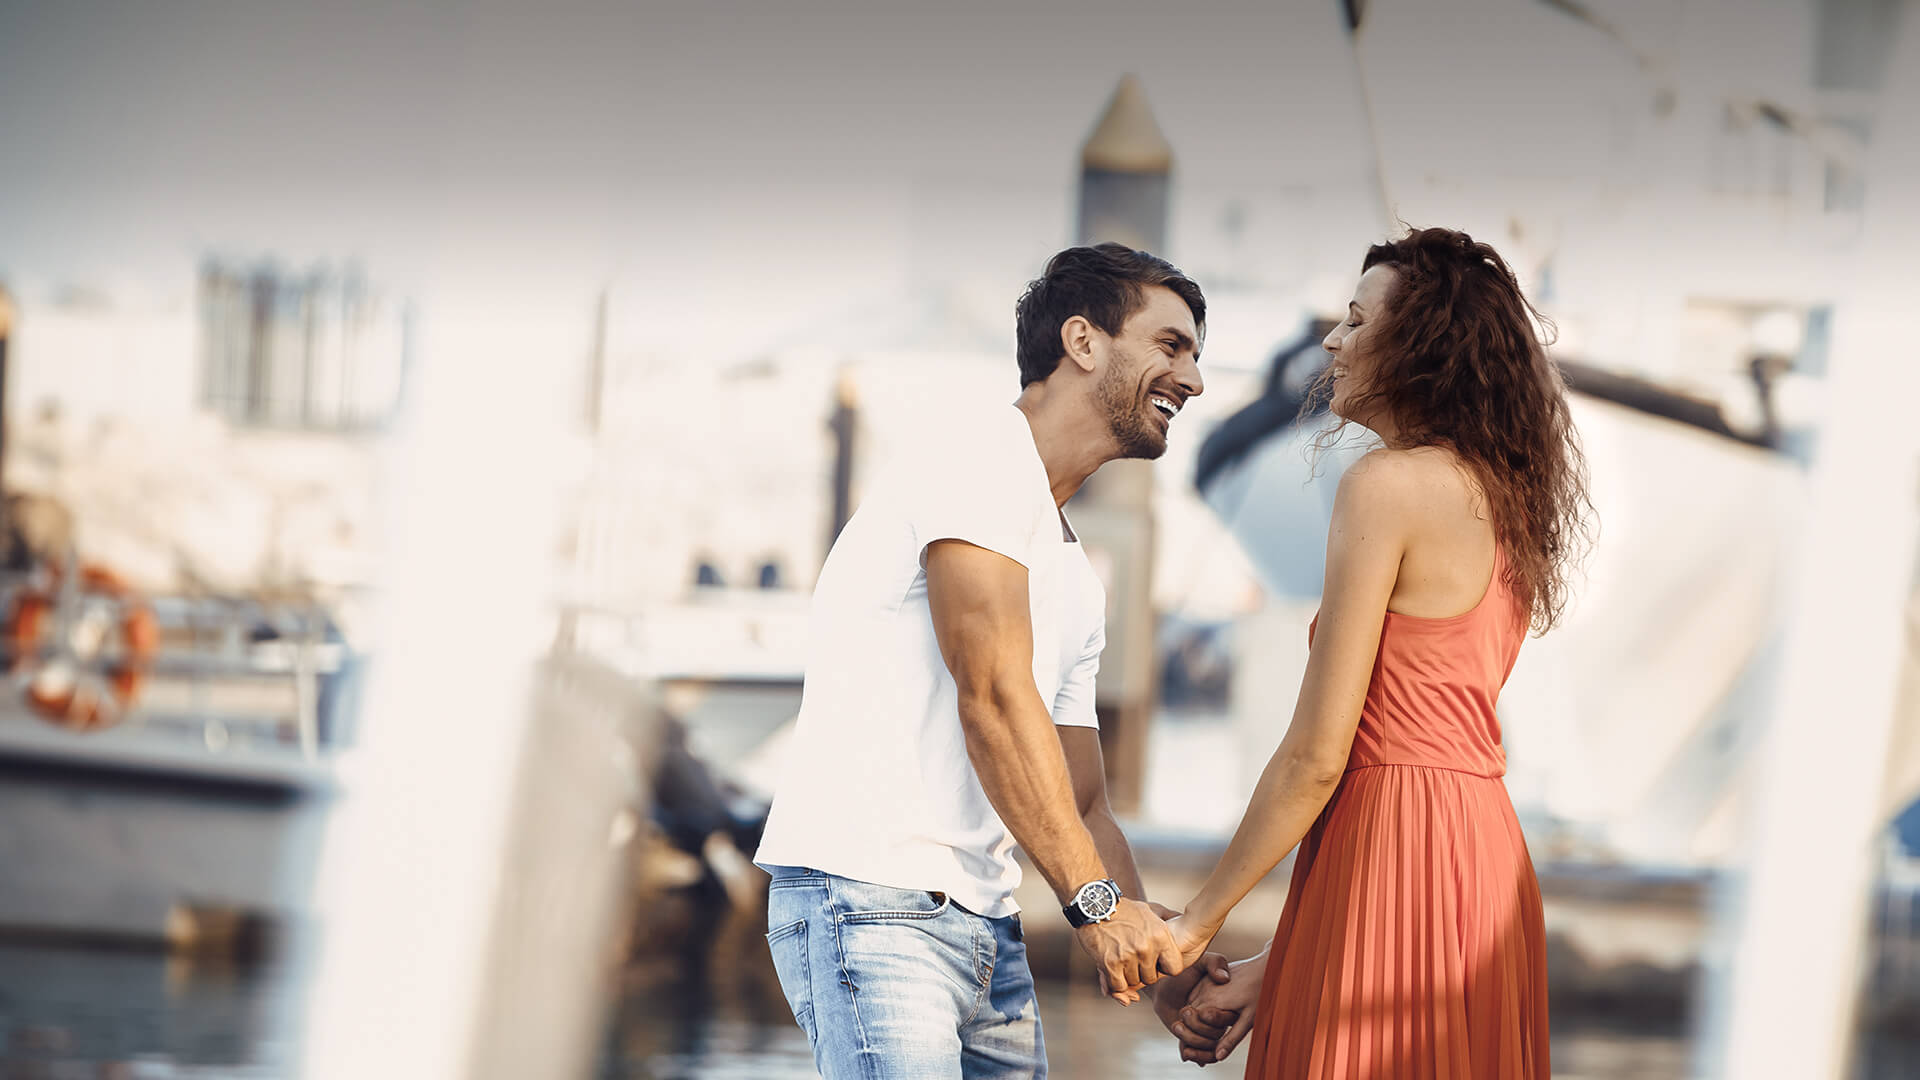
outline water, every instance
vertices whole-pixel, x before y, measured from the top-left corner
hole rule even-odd
[[[815,1076],[807,1041],[780,1005],[779,1015],[763,1015],[752,1009],[689,1017],[671,994],[629,999],[602,1065],[601,1080],[798,1080]],[[1176,1044],[1144,1005],[1124,1010],[1098,997],[1091,989],[1047,982],[1041,986],[1041,1012],[1044,1020],[1051,1076],[1060,1080],[1134,1078],[1141,1080],[1194,1080],[1241,1076],[1245,1046],[1224,1064],[1203,1071],[1179,1060]],[[1556,1032],[1552,1040],[1557,1080],[1678,1080],[1686,1075],[1688,1047],[1683,1032],[1640,1033],[1588,1029]]]
[[[171,1080],[254,1080],[285,1075],[291,1055],[287,1041],[296,1005],[295,982],[278,971],[193,967],[153,951],[0,944],[0,1080],[130,1080],[165,1077]]]
[[[299,1007],[298,980],[282,969],[244,971],[192,967],[156,953],[0,944],[0,1080],[261,1080],[288,1075],[294,1056],[290,1037]],[[609,1019],[597,1080],[795,1080],[814,1076],[807,1045],[767,972],[758,970],[680,970],[659,961],[637,966]],[[1049,982],[1040,991],[1053,1076],[1062,1080],[1199,1077],[1193,1066],[1179,1062],[1174,1044],[1144,1005],[1122,1010],[1084,987]],[[1552,1034],[1557,1080],[1674,1080],[1686,1076],[1688,1047],[1684,1030],[1629,1030],[1564,1024]],[[1920,1045],[1882,1037],[1865,1045],[1859,1080],[1920,1078]],[[1240,1076],[1237,1060],[1203,1073],[1214,1078]]]

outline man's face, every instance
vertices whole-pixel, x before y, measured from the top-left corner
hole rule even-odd
[[[1203,393],[1204,385],[1197,364],[1201,341],[1191,310],[1173,291],[1161,285],[1146,288],[1144,305],[1127,319],[1120,332],[1107,340],[1106,364],[1095,386],[1096,401],[1104,413],[1123,458],[1156,459],[1164,454],[1171,424],[1188,399]]]

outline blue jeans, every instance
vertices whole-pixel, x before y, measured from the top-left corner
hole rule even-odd
[[[788,1005],[810,1041],[819,1073],[828,1080],[920,1080],[924,1078],[1045,1078],[1047,1059],[1018,916],[991,919],[969,912],[941,894],[879,886],[802,868],[774,868],[769,897],[769,946]]]

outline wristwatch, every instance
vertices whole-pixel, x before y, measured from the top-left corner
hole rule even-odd
[[[1116,882],[1110,878],[1088,882],[1077,890],[1072,901],[1063,908],[1063,912],[1072,927],[1077,929],[1093,923],[1106,921],[1112,918],[1122,894]]]

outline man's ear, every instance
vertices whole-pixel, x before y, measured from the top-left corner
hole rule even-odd
[[[1083,371],[1090,373],[1094,370],[1097,330],[1084,315],[1075,315],[1064,321],[1061,327],[1061,344],[1065,359]]]

